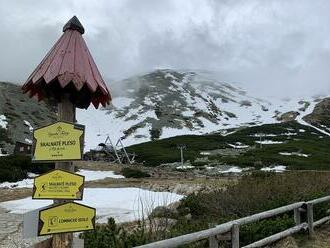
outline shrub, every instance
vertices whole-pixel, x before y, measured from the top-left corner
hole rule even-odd
[[[12,155],[10,156],[0,157],[0,182],[8,181],[10,182],[14,182],[20,180],[21,180],[27,177],[27,172],[32,172],[37,174],[41,174],[48,171],[53,168],[54,168],[54,164],[52,163],[32,163],[31,161],[31,157],[27,156],[17,155]]]
[[[150,175],[149,174],[145,172],[140,170],[140,169],[126,167],[122,169],[121,172],[126,178],[141,178],[150,177]]]
[[[84,247],[89,248],[125,248],[132,247],[144,244],[147,242],[145,233],[143,228],[139,227],[129,233],[122,227],[117,225],[113,218],[109,218],[107,224],[102,226],[96,226],[96,230],[85,232],[81,235],[84,239]]]
[[[127,148],[128,152],[137,154],[136,161],[142,163],[146,166],[155,166],[166,163],[170,163],[180,161],[180,153],[176,146],[179,144],[186,144],[187,148],[184,153],[185,160],[194,161],[201,156],[199,152],[207,150],[213,150],[227,148],[230,143],[240,142],[248,145],[252,148],[235,156],[227,156],[217,155],[209,156],[209,160],[217,160],[219,163],[244,167],[254,167],[258,169],[264,166],[276,164],[285,165],[292,169],[316,169],[329,170],[330,158],[328,150],[330,143],[329,137],[319,138],[320,133],[311,128],[292,121],[292,122],[272,124],[268,124],[246,128],[239,129],[235,132],[229,135],[223,136],[215,134],[199,135],[191,135],[177,136],[165,139],[155,140],[148,142],[134,145]],[[264,146],[261,149],[255,142],[261,138],[254,136],[259,133],[272,134],[276,134],[276,137],[271,137],[272,140],[285,142],[284,143]],[[292,152],[300,151],[311,156],[308,157],[294,156],[283,156],[278,154],[283,151]],[[297,134],[292,137],[285,135],[289,129]],[[298,132],[303,128],[306,132]]]
[[[275,208],[299,201],[304,201],[330,194],[330,174],[313,172],[307,173],[303,172],[297,173],[298,172],[285,174],[265,173],[262,174],[258,173],[243,177],[237,184],[229,186],[226,190],[218,190],[213,192],[205,193],[192,194],[183,199],[176,215],[177,221],[175,225],[166,229],[161,231],[161,235],[151,233],[146,227],[144,222],[132,231],[127,231],[122,227],[118,227],[111,219],[106,227],[102,227],[98,226],[95,231],[91,231],[84,234],[86,247],[130,247],[151,242],[155,240],[173,237],[209,228],[209,224],[218,224]],[[242,246],[284,230],[294,225],[293,215],[292,211],[284,214],[245,225],[240,226],[240,245]],[[329,207],[329,203],[323,203],[315,206],[314,211],[315,220],[319,219],[325,216]],[[193,244],[182,246],[191,248],[200,247],[208,247],[208,240],[203,240]],[[229,242],[223,241],[220,247],[230,247]],[[192,218],[185,218],[190,213]]]
[[[189,208],[192,217],[192,223],[224,223],[228,221],[279,207],[300,201],[304,201],[320,197],[329,194],[330,190],[330,174],[313,172],[308,173],[302,172],[290,172],[292,173],[280,174],[270,173],[262,174],[258,173],[243,177],[237,184],[229,187],[225,190],[219,190],[208,193],[200,193],[190,195],[184,199],[180,208],[184,211]],[[243,225],[240,231],[241,235],[241,245],[245,245],[270,235],[284,230],[293,225],[293,213],[289,212],[287,214],[278,216],[247,225]],[[316,219],[326,216],[330,205],[327,203],[315,205],[314,215]],[[185,222],[183,226],[176,228],[184,231]]]

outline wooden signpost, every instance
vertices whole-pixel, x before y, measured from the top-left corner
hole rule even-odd
[[[84,126],[76,124],[75,108],[87,108],[92,103],[97,109],[100,104],[104,106],[110,103],[111,97],[106,85],[82,37],[85,31],[78,18],[74,16],[63,26],[63,34],[30,76],[22,88],[24,93],[29,93],[30,97],[37,97],[39,101],[45,98],[56,99],[58,108],[57,113],[58,121],[47,126],[35,130],[32,162],[55,162],[55,170],[40,176],[35,179],[33,195],[33,199],[54,199],[53,205],[39,211],[39,220],[38,235],[44,235],[53,234],[51,248],[72,248],[73,232],[95,229],[95,209],[71,201],[82,200],[84,177],[74,174],[74,167],[71,161],[81,160],[82,156],[84,140]]]

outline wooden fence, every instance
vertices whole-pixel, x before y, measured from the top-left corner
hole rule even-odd
[[[156,242],[136,247],[137,248],[170,248],[192,243],[204,239],[208,239],[210,248],[219,248],[218,241],[221,240],[231,240],[231,248],[239,248],[239,232],[240,226],[255,222],[291,211],[293,211],[295,226],[245,246],[242,248],[248,248],[261,247],[303,230],[308,230],[309,237],[312,237],[314,233],[314,227],[318,226],[330,220],[330,215],[314,222],[313,213],[313,206],[320,203],[330,201],[330,196],[327,196],[306,202],[299,202],[263,212],[232,221],[204,230]],[[306,214],[306,222],[301,221],[301,215],[304,211]]]

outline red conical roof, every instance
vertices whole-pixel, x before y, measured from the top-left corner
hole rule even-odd
[[[22,87],[24,93],[29,92],[31,98],[36,95],[40,101],[45,97],[53,97],[60,99],[61,95],[66,93],[70,94],[70,100],[79,108],[86,108],[92,103],[97,109],[100,103],[104,106],[110,102],[111,97],[106,85],[94,61],[82,36],[84,29],[75,15],[63,28],[64,33],[33,72]]]

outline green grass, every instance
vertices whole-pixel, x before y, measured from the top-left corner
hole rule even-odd
[[[128,147],[129,152],[135,152],[137,155],[137,161],[142,162],[147,166],[157,166],[163,163],[168,163],[180,161],[180,154],[177,144],[185,144],[187,148],[184,153],[185,160],[191,160],[192,162],[199,157],[203,157],[200,153],[201,151],[225,148],[229,148],[228,143],[240,142],[249,145],[254,148],[237,156],[220,156],[220,155],[209,157],[209,159],[215,160],[220,163],[244,167],[248,167],[252,166],[258,168],[273,164],[279,164],[287,166],[291,169],[311,169],[326,170],[330,169],[330,155],[328,151],[330,146],[330,138],[309,127],[301,125],[295,121],[285,123],[273,124],[269,124],[242,129],[228,136],[223,136],[215,134],[211,135],[201,135],[203,136],[191,135],[179,136],[135,145]],[[275,134],[275,137],[266,137],[262,139],[286,142],[281,144],[268,145],[264,145],[260,149],[260,145],[255,143],[261,138],[252,136],[258,133],[271,134]],[[289,156],[280,155],[279,152],[298,152],[311,155],[309,157]],[[288,136],[283,134],[289,132],[298,134],[294,136]],[[300,128],[306,132],[299,132]],[[324,138],[318,138],[321,134]]]

